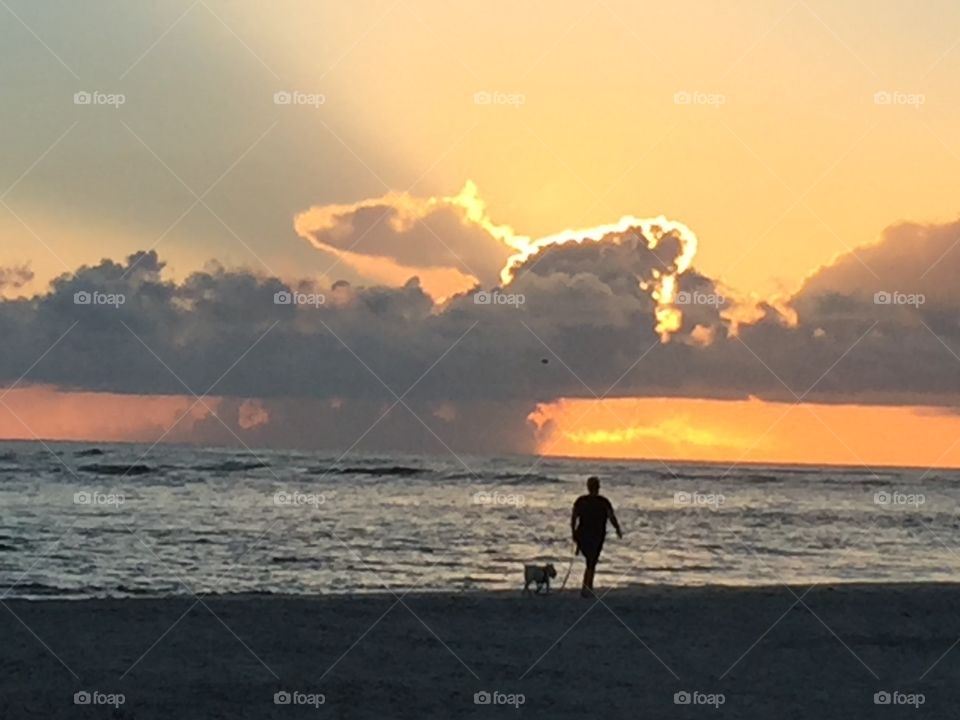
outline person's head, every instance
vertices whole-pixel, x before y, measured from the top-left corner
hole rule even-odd
[[[596,476],[590,476],[587,481],[587,487],[589,494],[594,495],[599,494],[600,484],[600,479]]]

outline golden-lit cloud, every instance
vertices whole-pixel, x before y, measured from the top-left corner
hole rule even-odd
[[[668,237],[679,242],[679,253],[671,262],[653,270],[654,283],[639,282],[641,288],[650,291],[651,296],[656,302],[656,330],[665,342],[681,327],[682,313],[675,305],[677,277],[689,268],[697,251],[698,243],[696,235],[682,223],[668,220],[662,216],[650,220],[626,215],[616,223],[578,230],[569,230],[531,241],[525,238],[520,239],[514,244],[521,249],[509,259],[501,274],[506,284],[513,280],[518,269],[532,257],[546,248],[558,245],[607,242],[619,242],[625,237],[633,239],[642,239],[649,250],[656,250],[662,241]]]
[[[390,192],[379,198],[364,200],[351,204],[316,206],[298,214],[294,219],[295,231],[317,249],[327,253],[369,280],[389,286],[402,286],[413,277],[419,278],[421,285],[438,303],[459,292],[465,292],[478,285],[493,283],[510,250],[504,241],[513,234],[511,228],[499,228],[490,221],[475,186],[468,182],[459,194],[451,197],[418,197],[408,193]]]
[[[534,239],[516,232],[511,226],[494,223],[475,183],[469,180],[456,195],[421,198],[408,193],[390,192],[379,198],[363,200],[356,203],[312,207],[294,217],[295,231],[319,250],[326,251],[366,278],[395,287],[404,285],[411,277],[419,277],[420,285],[439,302],[477,287],[510,286],[527,263],[547,249],[572,244],[640,242],[650,251],[657,251],[667,239],[677,246],[672,257],[658,258],[660,266],[652,269],[650,278],[637,277],[637,284],[656,301],[655,328],[665,342],[682,326],[682,311],[676,306],[677,278],[691,267],[699,241],[687,225],[661,217],[646,219],[626,215],[614,223],[576,230],[571,229]]]

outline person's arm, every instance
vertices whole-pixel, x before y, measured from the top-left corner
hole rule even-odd
[[[576,544],[578,543],[577,532],[577,520],[579,515],[578,510],[577,504],[575,503],[572,510],[571,517],[571,532],[574,543]]]
[[[619,523],[616,517],[612,504],[608,504],[609,510],[609,519],[616,531],[618,538],[622,538],[623,534]]]

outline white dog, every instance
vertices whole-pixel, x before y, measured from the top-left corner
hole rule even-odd
[[[529,587],[531,583],[536,583],[536,593],[549,593],[550,585],[550,579],[556,577],[557,573],[553,564],[548,564],[544,566],[524,565],[524,577],[525,579],[524,592],[529,593]]]

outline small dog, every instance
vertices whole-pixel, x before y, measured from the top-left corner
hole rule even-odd
[[[556,570],[553,564],[548,564],[544,566],[524,565],[524,572],[525,583],[523,591],[526,593],[530,592],[529,587],[531,583],[536,583],[536,594],[544,593],[548,595],[550,588],[550,578],[556,578],[557,574]]]

